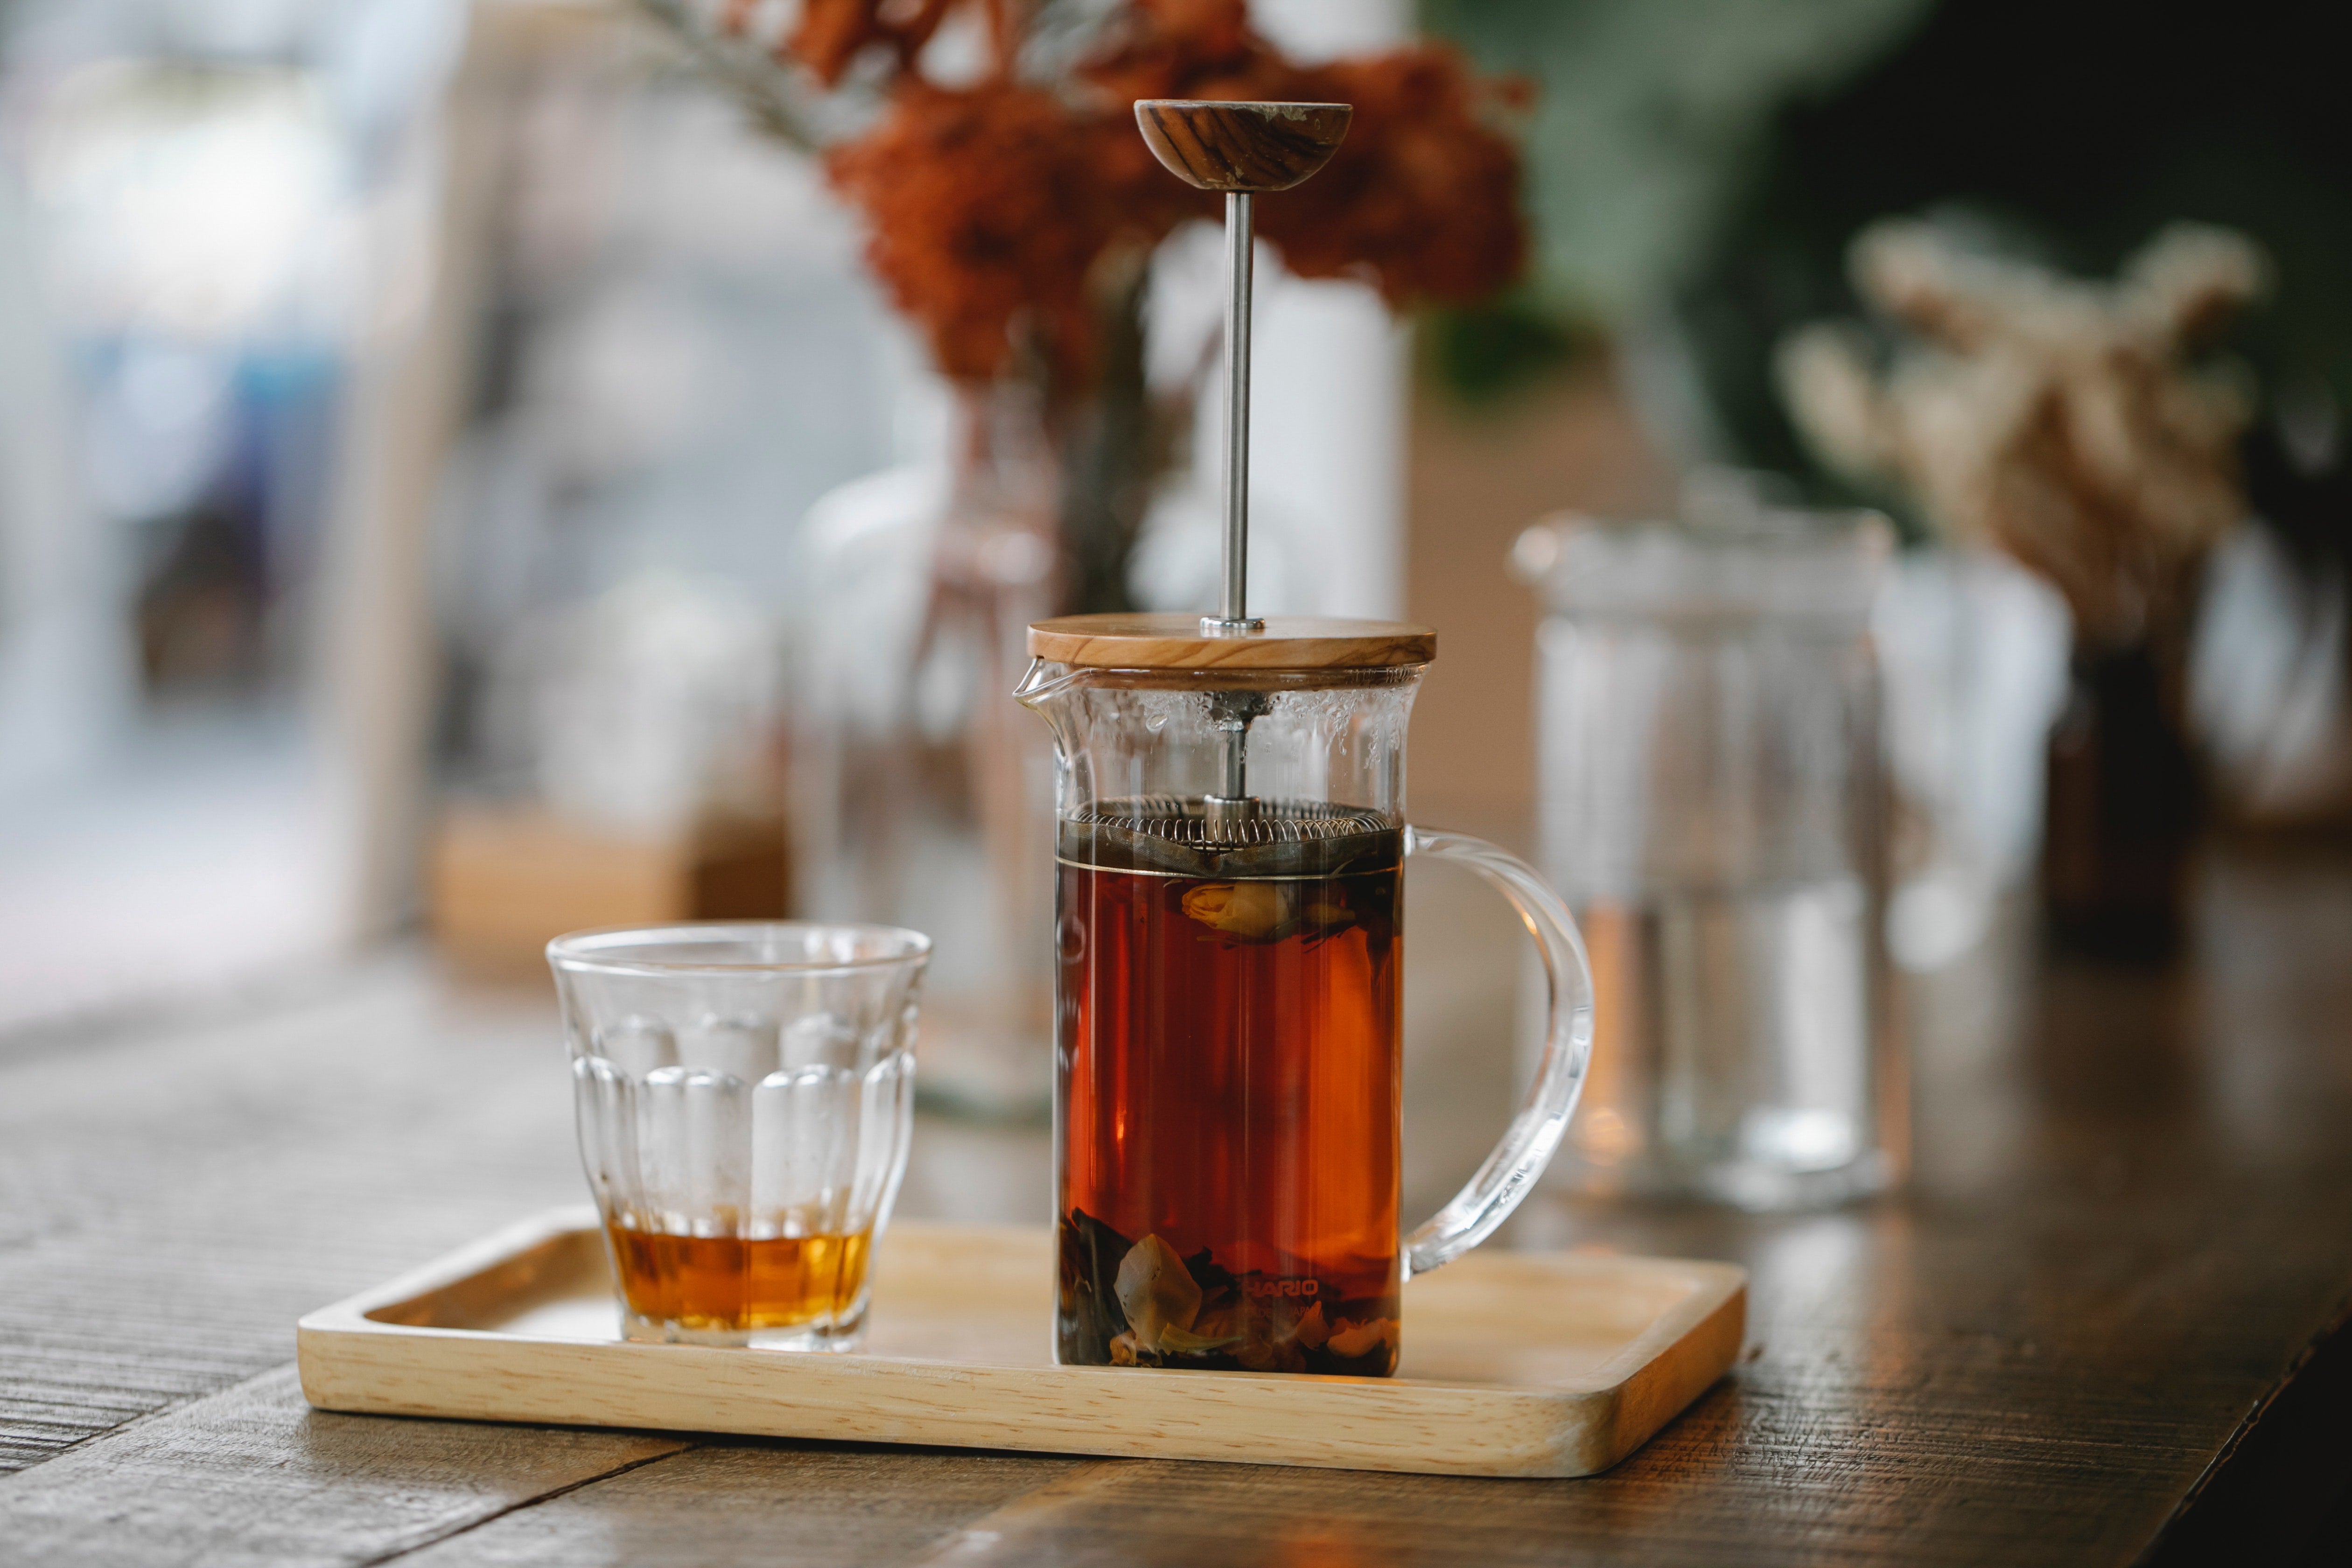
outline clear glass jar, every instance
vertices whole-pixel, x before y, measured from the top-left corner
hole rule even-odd
[[[1538,660],[1541,866],[1578,914],[1594,969],[1599,1025],[1584,1110],[1554,1167],[1569,1182],[1597,1192],[1702,1197],[1752,1208],[1810,1207],[1885,1188],[1900,1176],[1906,1142],[1905,1079],[1887,1011],[1884,931],[1885,809],[1880,744],[1881,693],[1868,619],[1893,538],[1883,518],[1754,508],[1702,527],[1559,519],[1522,536],[1513,563],[1547,601]]]

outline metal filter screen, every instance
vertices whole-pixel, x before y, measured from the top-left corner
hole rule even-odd
[[[1241,820],[1212,824],[1203,802],[1168,795],[1102,802],[1076,815],[1070,821],[1092,826],[1113,828],[1192,847],[1238,847],[1318,841],[1385,831],[1393,825],[1377,814],[1321,803],[1260,801],[1256,815]]]
[[[1059,836],[1059,858],[1073,864],[1206,877],[1325,875],[1342,868],[1368,870],[1402,858],[1402,830],[1394,820],[1381,813],[1326,803],[1262,799],[1254,816],[1213,823],[1203,799],[1169,795],[1102,800],[1063,819]]]

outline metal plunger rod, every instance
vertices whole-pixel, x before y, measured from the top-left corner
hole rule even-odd
[[[1340,143],[1352,113],[1347,105],[1147,100],[1134,105],[1139,129],[1163,166],[1197,189],[1223,192],[1229,282],[1225,326],[1226,486],[1220,613],[1201,622],[1207,636],[1240,637],[1265,630],[1265,623],[1249,618],[1246,596],[1254,194],[1294,187],[1318,170]],[[1212,697],[1213,720],[1223,732],[1223,794],[1208,797],[1205,808],[1213,826],[1223,828],[1255,816],[1258,805],[1246,796],[1245,748],[1249,722],[1267,710],[1264,693],[1227,690]]]
[[[1225,489],[1223,571],[1220,618],[1226,626],[1240,629],[1250,625],[1246,606],[1246,554],[1248,515],[1249,435],[1254,241],[1254,195],[1245,190],[1226,193],[1225,230],[1229,279],[1225,328]]]
[[[1250,332],[1253,303],[1254,197],[1248,191],[1225,194],[1225,224],[1228,271],[1224,351],[1225,374],[1225,486],[1222,587],[1217,630],[1244,634],[1263,625],[1250,622],[1246,606],[1246,566],[1249,458]],[[1246,719],[1236,712],[1223,718],[1222,787],[1218,803],[1232,802],[1229,811],[1246,815]]]
[[[1248,616],[1246,597],[1250,351],[1255,194],[1291,189],[1322,168],[1344,137],[1353,111],[1345,104],[1211,100],[1140,100],[1134,106],[1139,130],[1161,164],[1195,189],[1223,193],[1229,281],[1225,337],[1226,489],[1219,615],[1203,618],[1202,630],[1210,635],[1242,636],[1265,629]]]

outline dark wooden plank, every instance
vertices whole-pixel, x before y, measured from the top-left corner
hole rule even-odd
[[[707,1447],[501,1517],[399,1560],[402,1568],[524,1568],[611,1563],[640,1568],[732,1568],[789,1563],[794,1568],[856,1568],[902,1562],[968,1523],[1034,1494],[1054,1500],[1074,1478],[1081,1482],[1108,1468],[1103,1462],[1007,1455],[767,1443]]]
[[[559,1045],[538,999],[444,1009],[425,974],[412,963],[371,971],[328,1001],[303,1003],[268,1016],[103,1041],[84,1051],[51,1047],[0,1066],[0,1468],[31,1464],[130,1418],[217,1390],[290,1359],[295,1317],[480,1235],[530,1207],[577,1198]]]
[[[311,1411],[289,1367],[135,1426],[0,1483],[0,1563],[139,1568],[200,1563],[215,1568],[371,1563],[442,1539],[539,1499],[687,1450],[688,1443],[668,1436],[552,1429],[530,1430],[450,1422],[373,1419]]]

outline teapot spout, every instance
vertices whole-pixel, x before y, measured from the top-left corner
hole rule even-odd
[[[1028,669],[1011,695],[1023,705],[1050,719],[1056,699],[1085,684],[1090,672],[1083,668],[1056,664],[1043,658],[1033,658]]]

